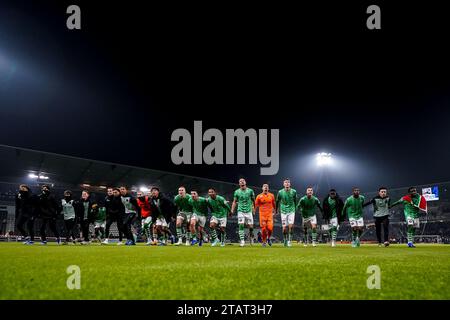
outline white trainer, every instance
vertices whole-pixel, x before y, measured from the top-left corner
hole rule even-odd
[[[246,241],[242,240],[240,242],[240,247],[244,247],[245,246],[245,242]]]

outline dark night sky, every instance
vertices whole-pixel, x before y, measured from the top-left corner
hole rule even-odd
[[[336,166],[326,170],[331,185],[342,188],[358,185],[367,190],[373,190],[381,184],[394,187],[450,180],[450,129],[450,90],[448,37],[450,25],[445,23],[445,11],[427,1],[416,5],[398,2],[396,6],[379,1],[382,12],[382,31],[365,30],[365,9],[369,3],[292,7],[224,5],[213,7],[208,4],[159,7],[143,7],[140,0],[116,6],[82,1],[33,2],[9,1],[0,3],[0,143],[235,182],[242,174],[254,186],[266,180],[281,185],[281,178],[289,175],[299,187],[317,183],[320,175],[311,159],[318,151],[332,152],[336,157]],[[170,162],[171,132],[180,127],[192,130],[193,120],[203,120],[204,128],[280,128],[280,174],[270,177],[259,176],[259,166],[175,166]],[[73,3],[80,4],[82,12],[82,31],[70,31],[65,28],[66,6]]]

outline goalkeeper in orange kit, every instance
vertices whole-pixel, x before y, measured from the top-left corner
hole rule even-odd
[[[263,241],[262,245],[265,246],[268,244],[271,246],[272,244],[270,240],[273,230],[273,216],[276,206],[275,202],[275,198],[273,194],[269,192],[269,184],[264,184],[262,188],[263,192],[256,197],[255,204],[255,210],[259,207],[259,214],[260,224],[262,236],[262,241]]]

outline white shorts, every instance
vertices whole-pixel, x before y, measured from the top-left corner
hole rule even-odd
[[[364,227],[364,222],[363,218],[358,219],[350,218],[349,217],[349,221],[352,228],[355,227]]]
[[[152,220],[152,217],[150,216],[146,218],[143,218],[141,224],[142,222],[142,227],[144,227],[144,225],[148,225],[151,224]]]
[[[317,218],[315,214],[314,216],[312,216],[307,218],[303,218],[303,226],[308,225],[306,224],[310,224],[313,225],[311,224],[317,225]]]
[[[253,216],[252,212],[248,213],[246,213],[238,212],[238,224],[244,224],[253,225]]]
[[[289,225],[293,225],[295,220],[295,213],[281,213],[282,226],[285,227]]]
[[[199,226],[203,228],[205,226],[206,222],[206,217],[204,216],[198,215],[194,213],[191,218],[191,222],[192,220],[196,221],[196,224],[197,222]]]
[[[94,222],[94,228],[105,228],[106,226],[106,222]]]
[[[338,227],[338,221],[337,217],[330,219],[329,224],[330,227]]]
[[[227,222],[227,218],[226,217],[222,218],[218,218],[214,216],[212,216],[210,220],[210,223],[214,223],[219,226],[222,227],[226,227]]]
[[[418,218],[406,217],[406,221],[408,226],[414,226],[415,228],[419,228],[420,226],[420,219]]]
[[[165,219],[166,218],[160,217],[162,218],[157,218],[156,221],[156,226],[158,226],[167,227],[168,225]]]

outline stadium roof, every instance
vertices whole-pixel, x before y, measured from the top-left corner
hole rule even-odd
[[[0,168],[0,182],[18,184],[23,183],[30,184],[51,184],[61,187],[81,188],[85,185],[93,189],[103,189],[107,186],[114,186],[125,185],[135,188],[142,186],[157,186],[164,190],[175,191],[180,185],[199,186],[204,189],[198,192],[207,191],[207,187],[215,187],[220,193],[228,191],[237,185],[227,182],[219,181],[161,171],[81,158],[4,145],[0,145],[0,156],[2,160]],[[30,175],[48,177],[48,179],[31,178]]]

